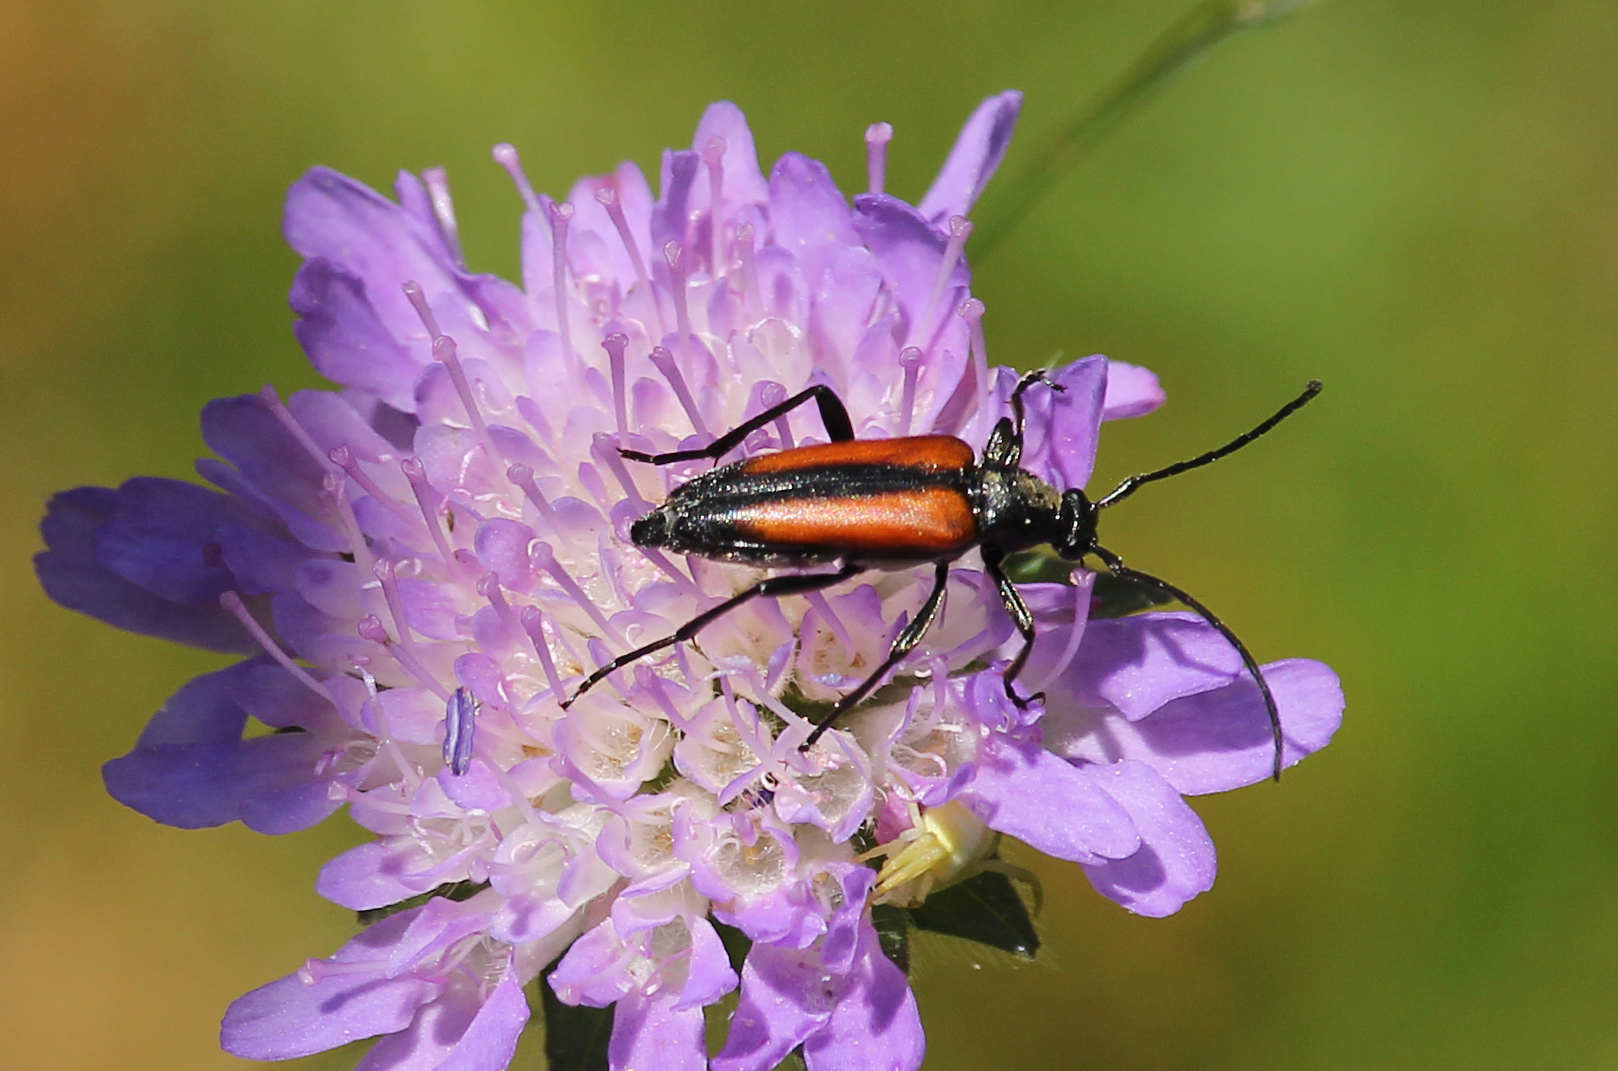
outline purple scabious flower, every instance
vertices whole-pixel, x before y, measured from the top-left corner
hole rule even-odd
[[[329,862],[317,886],[333,903],[381,918],[337,952],[240,998],[225,1015],[224,1048],[252,1059],[288,1059],[374,1036],[362,1068],[504,1069],[530,1013],[522,988],[544,973],[548,1000],[614,1011],[607,1059],[614,1069],[708,1067],[703,1009],[740,988],[716,1070],[764,1071],[800,1047],[810,1068],[918,1068],[924,1041],[915,999],[875,925],[881,910],[918,910],[953,882],[1010,869],[995,856],[1001,833],[1082,866],[1098,890],[1135,913],[1168,916],[1214,881],[1214,846],[1184,797],[1259,782],[1271,769],[1271,732],[1258,690],[1225,640],[1195,615],[1157,612],[1092,620],[1094,574],[1025,587],[1041,631],[1023,679],[1047,701],[1019,711],[999,678],[1015,639],[994,587],[969,560],[949,578],[947,613],[887,686],[804,752],[815,714],[869,673],[927,593],[932,568],[900,569],[806,596],[750,602],[663,656],[620,670],[565,711],[560,704],[595,667],[682,624],[757,580],[761,571],[632,546],[627,527],[699,467],[626,464],[618,448],[652,452],[694,448],[805,387],[824,383],[845,400],[860,438],[947,433],[982,448],[1018,377],[990,361],[964,255],[970,209],[1004,155],[1021,103],[1014,91],[984,101],[917,206],[883,192],[888,127],[870,128],[870,190],[848,201],[820,162],[789,153],[763,174],[742,112],[727,102],[707,109],[690,149],[663,154],[657,195],[633,163],[582,181],[559,203],[532,189],[511,146],[494,150],[523,197],[521,286],[467,268],[443,171],[399,175],[395,202],[332,170],[314,169],[290,190],[284,231],[304,260],[290,291],[299,342],[338,391],[258,392],[205,407],[203,486],[157,478],[62,493],[50,505],[37,572],[62,604],[135,631],[246,657],[180,688],[104,778],[115,798],[161,822],[193,829],[239,820],[264,833],[304,829],[344,806],[375,838]],[[1150,413],[1164,398],[1151,372],[1095,356],[1053,372],[1065,391],[1030,393],[1024,468],[1062,488],[1088,481],[1102,421]],[[1293,659],[1264,668],[1279,705],[1289,765],[1328,743],[1343,710],[1336,676],[1322,663]],[[741,455],[823,441],[825,431],[801,410],[750,436]]]

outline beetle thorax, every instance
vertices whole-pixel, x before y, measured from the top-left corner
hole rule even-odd
[[[978,519],[980,541],[1007,554],[1037,546],[1059,542],[1067,532],[1059,520],[1063,496],[1052,485],[1025,470],[983,464],[976,469],[974,504]]]

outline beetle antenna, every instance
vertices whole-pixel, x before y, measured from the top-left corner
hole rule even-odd
[[[1145,484],[1176,475],[1207,465],[1241,449],[1264,435],[1315,397],[1323,387],[1320,380],[1311,380],[1302,394],[1284,406],[1272,416],[1241,436],[1221,447],[1185,461],[1179,462],[1149,473],[1131,476],[1122,481],[1117,487],[1094,504],[1095,509],[1103,509],[1128,497]]]
[[[1225,638],[1239,654],[1246,668],[1256,683],[1264,701],[1272,733],[1274,752],[1273,780],[1279,782],[1283,765],[1283,731],[1277,704],[1269,686],[1252,654],[1236,634],[1201,602],[1187,592],[1159,578],[1128,567],[1116,554],[1098,546],[1092,549],[1114,575],[1131,579],[1157,590],[1189,607]],[[1272,427],[1274,422],[1312,397],[1310,392],[1269,422]]]

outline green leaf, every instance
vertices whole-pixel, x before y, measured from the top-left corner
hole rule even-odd
[[[1042,583],[1054,583],[1071,584],[1072,572],[1081,567],[1079,562],[1066,561],[1048,550],[1037,549],[1015,553],[1007,557],[1003,564],[1003,569],[1009,579],[1015,584]]]
[[[599,1008],[567,1005],[560,1001],[549,984],[549,970],[540,980],[545,1030],[545,1050],[549,1071],[608,1071],[608,1048],[614,1020],[614,1007]]]
[[[1091,619],[1116,618],[1170,604],[1175,601],[1156,588],[1145,585],[1131,578],[1118,576],[1109,573],[1098,572],[1092,592],[1092,602],[1089,615]]]
[[[488,882],[476,883],[468,881],[460,881],[441,885],[429,891],[383,907],[358,911],[357,915],[359,923],[367,926],[398,913],[422,905],[434,898],[443,897],[457,902],[467,900],[490,887]]]
[[[731,967],[739,976],[752,942],[741,930],[721,922],[710,916],[710,920],[724,947]]]
[[[910,966],[908,929],[909,921],[906,910],[885,904],[879,904],[872,907],[872,921],[877,931],[882,952],[907,975]]]
[[[973,877],[930,895],[920,907],[906,909],[911,921],[918,929],[945,934],[984,944],[1029,959],[1034,958],[1040,944],[1025,904],[1009,878],[999,872],[985,871]]]

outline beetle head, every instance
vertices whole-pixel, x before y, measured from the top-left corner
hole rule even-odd
[[[1052,544],[1061,559],[1077,562],[1093,550],[1097,543],[1097,529],[1098,509],[1087,498],[1081,490],[1074,488],[1063,492],[1058,518],[1061,537]]]

